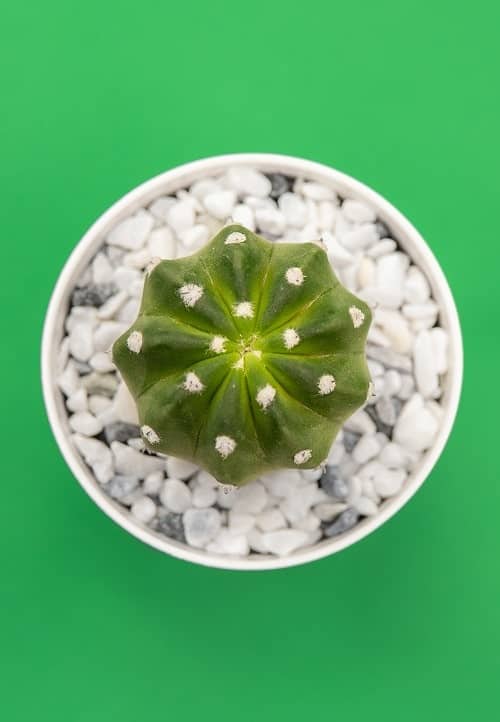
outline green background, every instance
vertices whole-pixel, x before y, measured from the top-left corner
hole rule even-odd
[[[326,719],[395,721],[494,719],[497,708],[500,637],[497,438],[498,410],[499,207],[500,125],[498,30],[500,15],[497,2],[269,2],[103,2],[39,2],[7,3],[1,12],[0,176],[2,383],[0,666],[0,706],[5,722],[91,722],[177,719],[286,720]],[[42,320],[53,284],[69,252],[96,217],[125,192],[156,173],[201,156],[235,151],[285,152],[330,164],[377,188],[417,224],[444,267],[459,306],[466,348],[465,386],[457,423],[443,456],[419,495],[382,529],[347,551],[304,567],[268,573],[233,573],[196,567],[150,550],[109,521],[91,502],[70,475],[52,439],[41,400],[38,360]]]

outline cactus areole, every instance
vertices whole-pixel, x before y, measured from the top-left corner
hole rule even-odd
[[[194,461],[224,484],[241,485],[264,472],[281,467],[305,469],[318,467],[327,457],[334,438],[345,420],[365,402],[370,385],[365,356],[365,342],[372,315],[366,304],[346,290],[333,273],[324,249],[317,243],[271,243],[241,226],[232,224],[224,227],[206,246],[192,256],[152,263],[146,277],[138,320],[114,343],[113,358],[137,404],[143,439],[148,449]]]

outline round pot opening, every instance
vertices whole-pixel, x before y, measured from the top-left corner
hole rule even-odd
[[[384,198],[360,182],[326,166],[306,160],[271,154],[236,154],[195,161],[166,172],[144,183],[126,195],[101,216],[83,237],[69,258],[57,282],[47,313],[42,342],[42,382],[48,417],[58,444],[71,470],[87,493],[104,512],[130,533],[158,550],[189,561],[209,566],[246,570],[272,569],[300,564],[332,554],[358,541],[377,528],[397,512],[421,486],[441,454],[452,427],[458,405],[462,380],[462,342],[457,312],[448,284],[438,263],[427,245],[412,224]],[[431,286],[432,296],[439,308],[440,325],[447,331],[449,341],[448,352],[449,366],[443,381],[443,391],[440,401],[442,413],[435,439],[419,461],[398,493],[382,502],[375,516],[366,517],[355,526],[339,535],[283,556],[254,555],[241,557],[218,554],[193,547],[162,535],[136,520],[125,508],[107,495],[73,444],[64,399],[57,383],[58,369],[58,353],[71,296],[80,275],[99,249],[107,235],[116,224],[161,196],[173,194],[192,185],[197,180],[224,174],[229,168],[247,166],[268,174],[280,174],[319,183],[334,190],[340,197],[361,201],[375,210],[378,221],[386,225],[401,248],[424,274]]]

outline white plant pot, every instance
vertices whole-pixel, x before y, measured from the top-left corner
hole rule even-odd
[[[385,199],[362,183],[338,171],[318,163],[282,155],[252,153],[219,156],[200,160],[177,167],[145,182],[120,199],[96,221],[79,242],[64,267],[53,292],[46,317],[42,345],[42,380],[44,397],[49,420],[58,445],[71,470],[89,496],[109,517],[135,537],[163,552],[185,560],[213,567],[244,570],[268,570],[306,563],[337,552],[353,544],[377,529],[405,505],[427,478],[442,452],[454,422],[461,390],[463,367],[463,352],[461,334],[456,307],[446,279],[436,259],[426,243],[410,222]],[[380,220],[387,224],[393,236],[429,279],[434,298],[440,309],[440,323],[449,335],[449,369],[443,382],[443,418],[434,444],[424,455],[400,492],[384,502],[376,516],[366,518],[353,528],[339,536],[283,557],[257,555],[241,558],[219,555],[196,549],[161,535],[137,522],[128,511],[107,496],[71,442],[69,425],[62,395],[56,383],[57,355],[61,340],[70,296],[77,280],[102,243],[107,233],[121,220],[160,195],[173,193],[203,177],[220,174],[231,165],[247,164],[266,172],[279,172],[287,175],[305,177],[332,187],[339,195],[364,201],[375,209]]]

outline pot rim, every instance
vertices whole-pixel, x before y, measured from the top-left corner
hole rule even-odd
[[[252,571],[270,570],[303,564],[336,553],[364,538],[382,525],[404,506],[425,481],[443,451],[457,413],[463,377],[463,344],[457,309],[450,289],[439,263],[418,231],[391,203],[365,184],[337,170],[310,160],[285,155],[265,153],[237,153],[209,157],[181,165],[160,174],[140,184],[117,201],[96,220],[79,241],[63,267],[52,294],[44,323],[41,352],[41,370],[43,393],[48,418],[60,451],[77,480],[96,505],[120,526],[138,539],[158,550],[184,560],[215,568]],[[130,513],[106,495],[70,440],[70,432],[61,392],[56,385],[57,356],[70,293],[80,272],[97,250],[114,224],[160,195],[174,192],[205,176],[218,174],[235,165],[248,165],[266,172],[280,172],[286,175],[304,177],[333,187],[339,195],[364,200],[376,209],[378,218],[388,225],[400,245],[423,271],[431,284],[433,296],[440,308],[440,322],[449,334],[449,364],[442,401],[443,415],[435,442],[427,451],[398,494],[383,502],[377,515],[364,520],[340,536],[325,540],[283,557],[260,555],[237,557],[216,554],[191,547],[161,535],[135,521]]]

